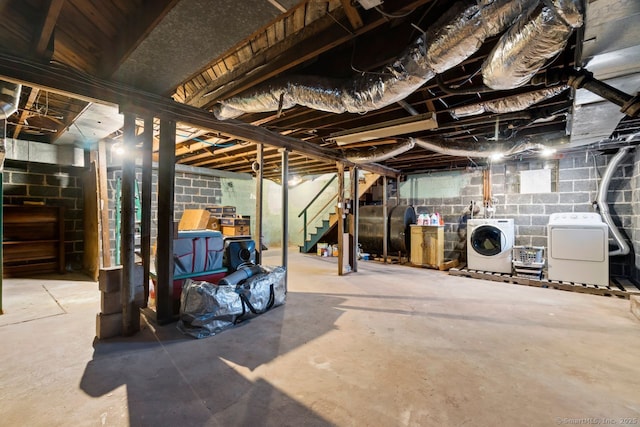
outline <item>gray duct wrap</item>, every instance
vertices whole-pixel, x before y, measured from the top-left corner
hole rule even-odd
[[[484,0],[478,4],[469,1],[457,3],[433,25],[438,29],[428,36],[427,60],[430,67],[437,73],[441,73],[459,64],[477,51],[487,38],[499,34],[515,22],[517,18],[531,7],[537,5],[537,0],[502,0],[488,1]]]
[[[502,154],[505,156],[509,156],[529,151],[539,151],[548,147],[539,143],[533,143],[528,141],[515,143],[507,143],[488,141],[471,144],[437,139],[428,140],[412,138],[411,140],[419,147],[442,154],[461,157],[476,158],[487,158],[491,157],[495,154]]]
[[[499,113],[504,113],[515,112],[524,110],[533,105],[553,97],[568,89],[568,86],[563,85],[555,87],[543,89],[518,95],[508,97],[497,100],[483,102],[453,109],[450,113],[455,119],[482,114],[486,112]]]
[[[283,110],[298,105],[333,113],[363,113],[379,109],[405,98],[435,76],[435,72],[442,72],[458,64],[475,53],[487,37],[499,34],[532,5],[536,4],[538,0],[483,0],[479,5],[466,1],[460,3],[434,26],[437,30],[427,34],[427,43],[422,35],[392,63],[374,73],[367,73],[346,80],[321,78],[314,76],[293,76],[288,79],[262,85],[258,88],[223,101],[214,108],[214,115],[221,120],[234,118],[246,113],[251,113]]]
[[[524,16],[503,35],[482,66],[483,83],[490,88],[499,90],[516,88],[525,85],[544,65],[548,61],[564,49],[572,31],[572,25],[581,25],[582,21],[576,18],[576,10],[580,11],[579,0],[554,0],[554,9],[546,6],[539,7],[529,16]],[[573,24],[566,23],[565,19],[570,20]]]
[[[345,150],[345,158],[350,161],[357,164],[363,164],[373,162],[383,161],[403,153],[413,148],[415,144],[411,139],[397,144],[383,146],[374,148],[370,147],[365,147],[358,149],[353,149]]]

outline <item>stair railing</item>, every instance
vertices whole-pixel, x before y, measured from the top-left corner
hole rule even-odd
[[[322,188],[316,195],[307,205],[298,216],[299,219],[303,215],[303,221],[304,239],[306,242],[307,236],[307,228],[309,223],[308,220],[308,210],[320,196],[332,183],[337,177],[335,174]],[[312,221],[319,215],[317,214],[310,220]],[[326,206],[322,209],[326,208]]]

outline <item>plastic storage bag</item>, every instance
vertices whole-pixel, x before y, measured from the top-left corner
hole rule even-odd
[[[180,316],[177,327],[181,331],[196,338],[203,338],[213,335],[234,324],[238,316],[243,313],[243,305],[234,286],[220,286],[205,282],[197,282],[187,279],[181,295]]]
[[[284,267],[277,267],[268,272],[255,275],[245,280],[238,285],[236,290],[239,294],[244,306],[245,311],[242,318],[248,317],[252,314],[256,315],[265,312],[274,307],[284,304],[286,295],[285,282],[285,275],[286,271]]]
[[[244,280],[236,286],[228,285],[216,285],[206,282],[199,282],[188,279],[183,288],[181,296],[180,317],[177,327],[182,332],[197,338],[205,338],[216,334],[246,319],[263,313],[274,307],[284,304],[286,296],[286,285],[285,281],[286,271],[285,267],[274,267]]]

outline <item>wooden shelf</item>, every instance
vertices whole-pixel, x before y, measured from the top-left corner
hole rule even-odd
[[[5,276],[21,276],[49,272],[65,273],[64,216],[64,208],[49,206],[27,206],[5,205],[3,212],[3,224],[4,228],[3,241],[3,271]]]

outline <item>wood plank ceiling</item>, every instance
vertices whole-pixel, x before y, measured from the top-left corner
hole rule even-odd
[[[255,0],[256,8],[266,8],[261,21],[231,14],[228,21],[245,23],[248,36],[234,41],[215,57],[205,59],[203,67],[194,63],[190,75],[177,85],[162,88],[158,94],[188,105],[210,111],[222,101],[278,79],[288,80],[293,74],[343,80],[362,75],[375,75],[384,65],[392,62],[423,32],[431,31],[438,19],[453,6],[446,0],[387,0],[377,8],[365,9],[351,0],[309,0],[282,7],[285,2]],[[572,92],[568,90],[520,111],[482,114],[456,118],[451,113],[454,109],[537,91],[541,87],[528,84],[516,89],[484,92],[463,89],[482,86],[480,67],[498,41],[498,35],[488,38],[475,53],[409,94],[404,100],[364,114],[348,113],[337,114],[298,106],[280,111],[243,114],[238,120],[268,129],[273,133],[298,139],[344,156],[347,148],[373,154],[406,140],[408,136],[438,138],[471,147],[495,140],[514,143],[541,134],[555,139],[565,133],[572,106]],[[177,0],[103,0],[98,2],[82,0],[5,0],[0,5],[0,52],[19,58],[66,66],[93,78],[123,86],[131,82],[122,80],[122,68],[143,43],[149,42],[161,24],[171,21],[185,4]],[[8,136],[54,144],[87,108],[87,101],[32,86],[23,87],[18,112],[8,119]],[[179,122],[176,152],[177,162],[188,165],[249,173],[256,158],[255,143]],[[437,119],[436,129],[342,146],[329,137],[333,133],[431,112]],[[417,147],[379,163],[404,173],[476,165],[478,160],[441,154]],[[291,175],[309,175],[335,171],[335,162],[293,151],[289,161]],[[575,66],[576,48],[581,48],[580,31],[574,31],[566,47],[546,63],[539,74],[559,72]],[[277,180],[280,173],[278,147],[266,146],[264,171],[267,178]],[[624,132],[638,131],[638,120],[625,119],[621,125]],[[115,128],[107,140],[117,142],[122,136],[121,130]],[[234,13],[211,5],[210,13]],[[198,22],[182,22],[178,28],[198,26]],[[222,27],[215,31],[221,37],[231,29]],[[172,63],[163,63],[163,72],[171,72]],[[172,43],[181,42],[178,30]]]

